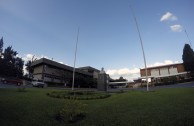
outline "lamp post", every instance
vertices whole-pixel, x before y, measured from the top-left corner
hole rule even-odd
[[[73,74],[72,87],[72,92],[74,90],[74,86],[75,74],[75,66],[76,62],[77,48],[79,36],[79,28],[78,26],[77,38],[75,52],[74,63]]]
[[[140,32],[138,25],[138,23],[134,12],[133,11],[132,7],[130,5],[130,8],[132,12],[133,17],[135,21],[136,26],[138,33],[140,41],[142,51],[143,55],[144,63],[146,75],[147,89],[147,91],[149,91],[149,87],[148,83],[149,85],[148,80],[148,76],[147,67],[145,55],[143,44]]]

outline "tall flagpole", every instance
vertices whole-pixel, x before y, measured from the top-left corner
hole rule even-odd
[[[191,47],[192,47],[192,45],[188,35],[186,30],[185,28],[185,33],[187,37]]]
[[[74,90],[74,86],[75,74],[75,66],[76,62],[77,50],[78,43],[79,37],[79,28],[78,26],[77,38],[75,51],[74,62],[73,74],[72,87],[72,92]]]
[[[134,12],[131,6],[130,7],[130,8],[132,12],[132,14],[136,24],[136,26],[138,33],[140,41],[142,51],[143,55],[144,62],[146,75],[147,89],[147,91],[149,91],[149,87],[148,83],[149,85],[148,80],[148,76],[147,67],[145,55],[143,44],[140,32],[138,25],[138,23]]]

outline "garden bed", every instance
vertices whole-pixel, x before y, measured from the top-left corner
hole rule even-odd
[[[111,96],[110,94],[106,93],[91,91],[54,91],[50,93],[47,93],[47,95],[54,98],[69,99],[85,100],[101,99],[103,99]]]

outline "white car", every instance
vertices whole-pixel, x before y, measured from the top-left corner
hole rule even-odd
[[[33,80],[32,82],[32,86],[35,87],[43,87],[41,88],[45,87],[45,83],[41,80]]]

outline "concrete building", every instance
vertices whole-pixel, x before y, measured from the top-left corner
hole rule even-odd
[[[72,82],[73,67],[62,64],[45,58],[41,58],[41,59],[34,61],[31,66],[33,69],[33,78],[36,79],[43,80],[45,82],[62,83],[66,83],[68,84]],[[92,71],[85,69],[76,68],[75,73],[76,75],[74,76],[81,76],[87,78],[96,78],[96,73],[98,70],[94,68],[93,68],[94,70]],[[93,67],[89,67],[87,68],[91,68]]]
[[[94,68],[89,66],[85,66],[87,67],[79,67],[78,69],[82,71],[89,72],[87,73],[92,73],[93,74],[93,78],[97,79],[98,77],[99,72],[100,74],[100,70]]]
[[[183,64],[184,63],[179,63],[175,64],[172,64],[159,66],[153,67],[148,67],[147,70],[148,78],[152,79],[151,80],[151,82],[161,82],[162,80],[162,78],[169,77],[175,77],[178,79],[176,80],[181,79],[185,79],[189,77],[187,70],[186,72]],[[146,72],[145,67],[144,69],[140,69],[140,71],[141,79],[145,79],[146,77]]]

